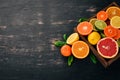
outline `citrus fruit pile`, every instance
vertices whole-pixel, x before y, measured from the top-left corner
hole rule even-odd
[[[93,45],[96,49],[97,50],[99,55],[104,58],[106,59],[110,59],[116,57],[119,51],[120,33],[120,8],[115,6],[111,6],[105,10],[99,11],[94,18],[90,18],[89,20],[83,19],[78,20],[80,21],[78,25],[76,27],[77,32],[75,32],[71,33],[67,38],[65,34],[63,37],[65,41],[57,41],[56,40],[55,45],[60,47],[60,51],[61,55],[65,57],[69,57],[68,61],[69,65],[70,65],[73,60],[73,57],[70,56],[73,56],[78,59],[83,59],[87,57],[89,55],[90,51],[89,46],[86,42],[81,39],[80,40],[80,35],[85,37],[88,40],[89,44]]]
[[[67,37],[66,35],[63,35],[64,41],[56,41],[54,44],[59,47],[60,47],[60,52],[62,56],[67,57],[68,57],[68,65],[70,66],[73,61],[73,56],[76,58],[81,59],[86,58],[88,56],[90,49],[89,51],[89,47],[88,44],[80,39],[79,34],[80,33],[75,32],[71,34]]]
[[[80,35],[85,36],[86,36],[88,41],[91,45],[95,45],[97,52],[98,50],[99,55],[100,55],[104,58],[110,59],[115,57],[116,56],[117,56],[119,49],[118,40],[119,42],[120,36],[120,8],[115,6],[112,6],[110,7],[105,10],[99,11],[94,18],[92,18],[88,21],[86,21],[82,22],[77,25],[77,30]]]

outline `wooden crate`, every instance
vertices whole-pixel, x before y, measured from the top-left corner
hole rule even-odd
[[[108,66],[109,66],[120,57],[120,50],[117,56],[111,59],[106,59],[99,55],[98,51],[97,51],[95,46],[92,45],[88,42],[86,37],[81,35],[80,34],[80,38],[88,44],[90,48],[93,53],[101,63],[106,69]],[[103,9],[101,10],[106,10],[108,8],[112,6],[116,6],[119,7],[119,5],[118,5],[114,2],[112,2],[112,3]],[[94,15],[94,16],[88,19],[88,21],[92,18],[96,17],[96,15]],[[75,27],[75,32],[77,32],[76,28]]]

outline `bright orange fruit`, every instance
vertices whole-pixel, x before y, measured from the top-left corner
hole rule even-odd
[[[77,27],[77,30],[79,34],[83,35],[87,35],[91,33],[93,29],[93,25],[89,22],[85,21],[80,23],[79,23]]]
[[[100,20],[106,21],[108,17],[108,14],[104,11],[99,11],[97,14],[97,19]]]
[[[70,56],[72,54],[71,51],[71,47],[68,45],[63,45],[60,50],[62,55],[66,57]]]
[[[79,59],[82,59],[88,56],[89,52],[89,46],[87,45],[88,44],[83,41],[77,41],[73,43],[72,48],[72,52],[73,56]]]
[[[120,8],[113,6],[111,7],[109,7],[106,11],[107,15],[108,13],[108,18],[110,19],[114,16],[120,16]]]

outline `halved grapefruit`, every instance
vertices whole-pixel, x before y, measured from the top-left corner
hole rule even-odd
[[[98,41],[97,46],[97,50],[98,52],[102,57],[110,59],[110,58],[114,58],[118,53],[118,45],[116,41],[112,38],[108,37],[104,38],[102,38],[102,39]]]

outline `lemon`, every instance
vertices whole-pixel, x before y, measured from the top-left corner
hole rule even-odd
[[[92,32],[92,33],[88,35],[88,39],[89,43],[93,45],[97,44],[97,43],[101,38],[100,34],[97,32]]]
[[[119,16],[115,16],[111,18],[110,22],[111,26],[113,26],[115,28],[120,28],[120,17]]]
[[[75,42],[79,40],[79,34],[77,33],[73,33],[67,38],[66,43],[70,45],[71,45]]]

